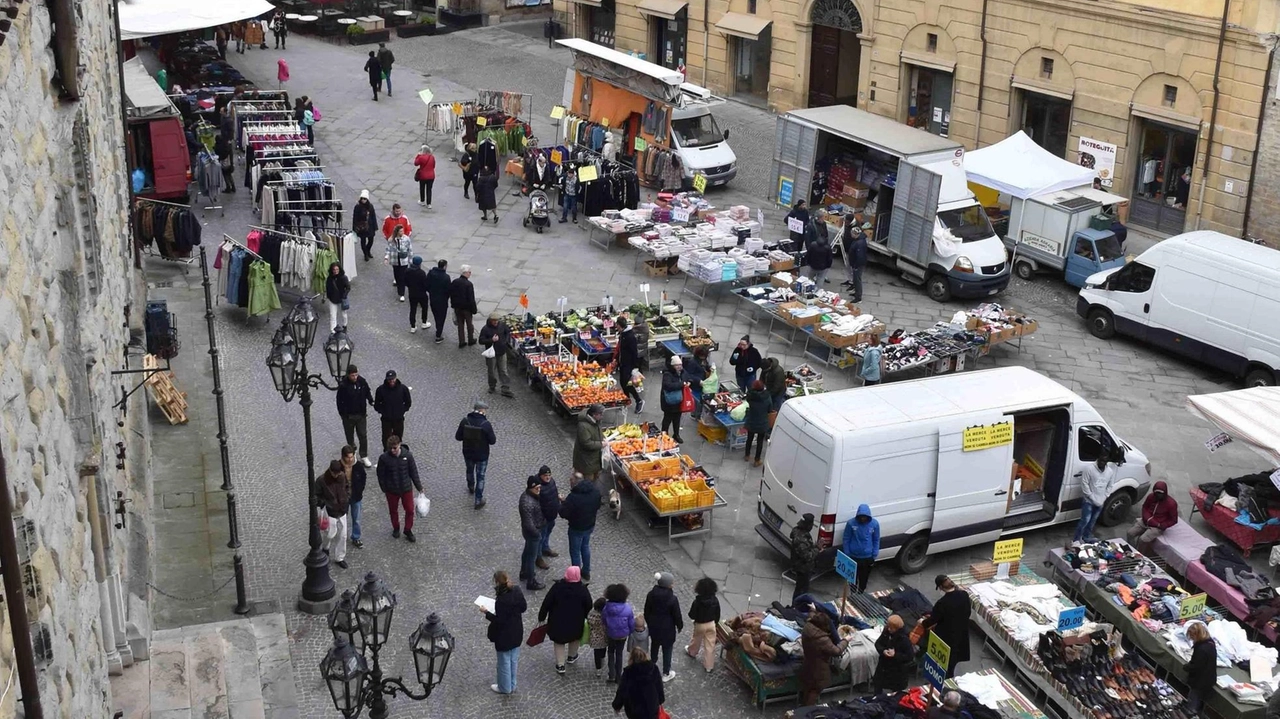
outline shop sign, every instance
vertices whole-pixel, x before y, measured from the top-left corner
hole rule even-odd
[[[552,151],[550,155],[550,161],[554,164],[559,165],[562,163],[563,157],[561,151],[557,149]]]
[[[425,104],[430,105],[434,97],[433,92],[429,89],[424,89],[419,92],[419,97]]]
[[[1061,243],[1024,231],[1022,235],[1021,242],[1029,247],[1045,251],[1056,256],[1061,256]]]
[[[951,648],[931,630],[928,635],[926,649],[926,656],[932,659],[941,667],[945,669],[949,664]]]
[[[552,109],[550,113],[550,119],[560,119],[564,117],[566,113],[565,107],[559,105],[555,105]]]
[[[923,663],[923,673],[930,685],[939,691],[942,690],[946,677],[945,666],[940,666],[931,656],[925,656]]]
[[[1057,628],[1058,632],[1063,632],[1079,628],[1083,626],[1086,610],[1082,605],[1068,609],[1063,609],[1060,613]]]
[[[791,206],[793,199],[794,179],[786,177],[779,177],[779,183],[778,187],[777,200],[780,205]]]
[[[483,116],[476,116],[476,124],[481,127],[487,126],[487,118]]]
[[[1022,558],[1024,540],[1021,538],[1012,539],[995,542],[992,559],[993,563],[1003,563],[1017,561]]]
[[[1078,161],[1080,165],[1094,170],[1103,187],[1110,188],[1113,184],[1115,166],[1118,149],[1116,145],[1081,136],[1078,142]]]
[[[803,234],[805,230],[803,222],[797,218],[791,217],[793,218],[788,218],[787,222],[788,230],[795,233]]]
[[[695,191],[702,193],[706,191],[707,181],[706,174],[698,173],[694,175],[693,184]]]
[[[855,561],[847,555],[841,551],[837,550],[835,568],[838,574],[850,584],[855,584],[857,576],[857,566]]]
[[[1013,443],[1013,422],[1008,420],[987,425],[980,425],[966,428],[963,433],[962,448],[963,452],[977,451]]]
[[[1179,620],[1200,617],[1205,611],[1207,597],[1205,592],[1182,598],[1179,607]]]
[[[638,152],[644,152],[647,148],[647,143],[643,137],[637,136],[634,140],[634,149]]]
[[[677,208],[672,211],[673,222],[682,223],[687,223],[690,218],[690,210],[682,208]]]
[[[578,181],[584,183],[594,181],[598,179],[598,174],[595,165],[588,164],[578,168]]]
[[[1218,449],[1229,444],[1234,440],[1225,432],[1221,432],[1205,442],[1205,446],[1210,452],[1214,452]]]

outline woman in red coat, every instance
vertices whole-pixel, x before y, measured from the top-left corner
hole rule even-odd
[[[413,163],[416,167],[415,178],[419,184],[420,198],[419,204],[431,209],[431,198],[435,175],[436,160],[429,146],[424,144],[414,159]]]

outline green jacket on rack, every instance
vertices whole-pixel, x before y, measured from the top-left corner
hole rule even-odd
[[[249,268],[249,293],[248,312],[249,316],[256,316],[266,314],[273,310],[281,308],[273,273],[269,264],[262,261],[254,261]]]
[[[331,250],[327,249],[318,249],[314,261],[314,268],[312,278],[312,290],[317,294],[324,294],[330,265],[339,261],[337,254]]]

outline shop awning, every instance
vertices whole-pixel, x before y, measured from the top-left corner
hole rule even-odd
[[[975,183],[1021,199],[1049,192],[1091,185],[1096,170],[1071,163],[1041,148],[1023,132],[1019,132],[993,145],[966,153],[964,164],[969,180]]]
[[[643,0],[638,4],[637,8],[640,13],[647,16],[659,17],[667,19],[676,19],[677,15],[686,8],[687,4],[686,0]]]
[[[207,0],[121,0],[118,6],[122,40],[127,40],[207,28],[256,17],[274,10],[274,6],[265,0],[218,0],[214,3]]]
[[[752,40],[758,40],[761,33],[771,24],[771,20],[750,14],[727,12],[720,20],[715,23],[715,27],[723,34],[735,36]]]
[[[1248,389],[1204,395],[1187,396],[1187,408],[1192,414],[1211,422],[1235,440],[1242,442],[1276,466],[1280,466],[1280,387],[1257,387]]]

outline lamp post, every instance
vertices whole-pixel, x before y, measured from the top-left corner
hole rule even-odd
[[[321,549],[319,517],[316,505],[317,492],[311,422],[312,390],[322,387],[334,392],[338,387],[327,385],[322,375],[309,373],[306,359],[315,339],[318,319],[309,299],[302,299],[292,308],[273,337],[270,352],[266,361],[275,387],[285,401],[290,402],[296,394],[303,410],[305,434],[308,493],[308,533],[309,551],[304,561],[306,575],[298,601],[298,609],[311,614],[325,614],[333,607],[335,587],[329,572],[329,558]],[[330,334],[323,347],[330,376],[337,381],[344,375],[354,350],[354,345],[342,327]]]
[[[347,719],[358,717],[365,706],[369,706],[371,719],[385,719],[388,714],[386,698],[401,694],[415,701],[424,701],[441,682],[454,648],[454,639],[436,613],[431,613],[410,636],[409,645],[414,659],[416,678],[423,691],[417,695],[407,687],[401,677],[384,677],[380,664],[380,651],[388,638],[392,616],[396,605],[396,595],[371,571],[355,591],[347,590],[329,615],[329,626],[334,635],[334,644],[320,663],[320,671],[329,689],[335,707]],[[365,655],[371,655],[372,670]]]

